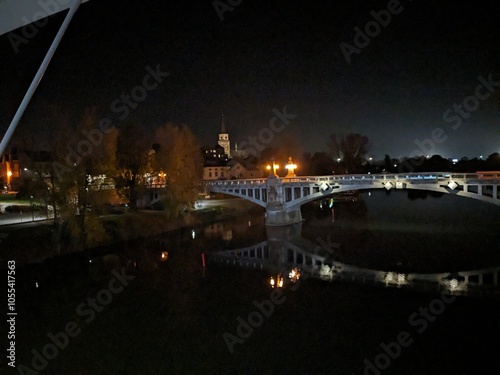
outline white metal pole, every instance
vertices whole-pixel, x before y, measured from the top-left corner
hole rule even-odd
[[[83,0],[74,0],[59,30],[46,55],[34,78],[25,95],[21,103],[0,144],[0,157],[2,156],[16,128],[28,105],[46,70],[63,36],[71,20],[76,12],[82,1]]]

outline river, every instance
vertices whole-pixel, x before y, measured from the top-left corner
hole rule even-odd
[[[337,199],[309,204],[302,209],[304,223],[286,228],[265,228],[263,214],[257,210],[243,215],[158,236],[115,245],[96,252],[74,255],[63,265],[55,260],[42,265],[31,265],[20,271],[18,284],[19,316],[17,362],[31,367],[38,351],[47,363],[41,372],[50,374],[149,374],[192,373],[280,373],[397,374],[500,373],[495,343],[500,332],[500,300],[492,276],[470,277],[464,286],[464,276],[469,271],[488,269],[493,276],[500,263],[499,233],[500,209],[474,200],[449,196],[409,196],[404,192],[375,192],[358,194],[349,202]],[[73,337],[68,336],[67,345],[54,356],[50,351],[51,333],[63,332],[71,321],[82,330]],[[278,276],[285,282],[278,286]],[[126,274],[130,278],[120,285]]]

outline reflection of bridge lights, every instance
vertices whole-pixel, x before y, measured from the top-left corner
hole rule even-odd
[[[290,271],[289,274],[289,279],[294,283],[298,280],[300,279],[300,272],[296,266],[295,268]]]
[[[195,239],[196,235],[196,233],[194,229],[192,229],[191,234],[192,239]]]
[[[167,251],[163,251],[161,254],[161,261],[166,261],[168,258],[168,253]]]
[[[272,278],[271,276],[270,280],[270,284],[272,288],[278,287],[279,288],[283,287],[283,282],[284,282],[281,274],[278,274],[276,281],[273,276]]]
[[[462,282],[455,278],[451,278],[453,279],[444,279],[442,282],[447,289],[451,292],[457,292],[464,291],[466,290],[466,286],[464,282]]]
[[[407,283],[407,279],[405,274],[392,272],[388,272],[386,275],[384,280],[386,284],[387,285],[392,284],[390,285],[395,285],[399,286],[408,284]]]

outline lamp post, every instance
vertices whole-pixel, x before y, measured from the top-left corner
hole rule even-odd
[[[33,203],[33,195],[31,195],[30,198],[30,205],[32,216],[32,221],[34,221],[34,207],[32,201]]]
[[[274,162],[274,159],[272,162],[272,166],[270,165],[269,164],[266,168],[271,171],[270,172],[269,177],[273,177],[277,178],[279,176],[276,174],[276,170],[279,169],[279,165]]]
[[[11,188],[11,184],[12,172],[13,171],[9,170],[7,172],[7,184],[8,190],[12,190]]]
[[[296,177],[295,170],[297,167],[297,165],[293,163],[291,155],[288,160],[288,162],[285,168],[289,171],[288,172],[285,178],[292,178]]]

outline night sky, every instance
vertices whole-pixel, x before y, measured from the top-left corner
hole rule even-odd
[[[204,146],[216,143],[222,112],[226,115],[231,141],[241,143],[270,125],[274,108],[296,115],[276,138],[295,138],[303,147],[298,153],[326,150],[326,140],[330,134],[355,132],[367,135],[370,141],[369,155],[381,160],[386,153],[394,157],[430,153],[452,158],[485,156],[500,151],[500,7],[497,2],[417,1],[350,1],[340,5],[330,1],[245,1],[219,16],[212,1],[93,0],[81,6],[71,24],[20,125],[24,129],[39,126],[45,108],[55,104],[77,117],[85,107],[95,106],[100,116],[111,118],[118,128],[125,122],[141,123],[145,131],[152,131],[156,125],[169,121],[189,124]],[[50,18],[49,22],[15,52],[6,34],[0,38],[0,132],[6,129],[63,19],[65,12]],[[170,73],[157,88],[147,92],[147,97],[122,121],[123,112],[112,111],[112,103],[142,83],[149,67]],[[389,6],[396,10],[388,24],[377,33],[373,22],[368,44],[349,56],[350,64],[340,46],[343,42],[355,47],[355,26],[363,30],[373,18],[371,11],[387,10]],[[432,137],[439,140],[429,152],[416,146],[418,142]],[[459,120],[452,105],[456,103],[474,108]],[[476,95],[476,87],[482,83],[479,77],[499,83],[478,89],[482,99],[465,98]],[[447,122],[442,117],[450,109]]]

